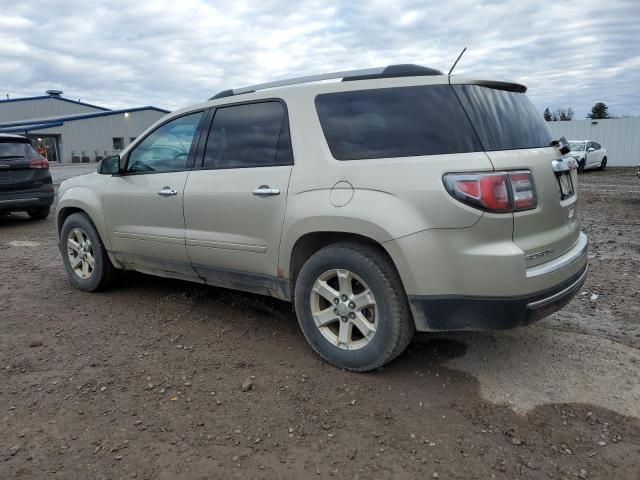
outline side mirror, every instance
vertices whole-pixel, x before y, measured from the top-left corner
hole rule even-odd
[[[591,147],[586,151],[591,152],[595,151],[595,148]]]
[[[116,174],[120,172],[120,155],[114,155],[105,158],[100,162],[97,168],[97,171],[99,174],[110,175]]]

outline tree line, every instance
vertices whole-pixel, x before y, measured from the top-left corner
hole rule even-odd
[[[565,108],[558,108],[553,112],[547,107],[544,111],[543,116],[546,121],[568,121],[572,120],[574,116],[574,112],[571,107]],[[610,114],[609,115],[608,107],[604,102],[597,102],[591,109],[590,113],[587,114],[586,118],[591,119],[599,119],[616,118]]]

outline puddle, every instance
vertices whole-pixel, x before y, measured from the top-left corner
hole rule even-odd
[[[465,355],[448,360],[445,365],[474,375],[480,382],[482,396],[493,403],[506,404],[519,413],[524,413],[540,405],[551,403],[585,403],[610,409],[622,414],[640,418],[640,352],[630,347],[599,337],[555,330],[541,326],[531,326],[510,331],[471,335],[466,339],[467,351]]]

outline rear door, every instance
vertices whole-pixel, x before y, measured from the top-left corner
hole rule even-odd
[[[202,163],[192,171],[186,183],[184,209],[187,251],[195,272],[209,284],[270,294],[277,290],[277,259],[286,205],[289,180],[293,162],[286,108],[282,101],[270,100],[228,106],[217,108],[204,146]]]
[[[550,146],[551,135],[541,115],[528,100],[523,92],[480,85],[454,85],[455,89],[470,117],[495,170],[530,170],[533,177],[538,203],[535,209],[513,213],[513,241],[524,251],[527,258],[527,266],[532,266],[549,261],[565,253],[575,245],[579,238],[580,230],[576,206],[577,198],[577,177],[573,162],[569,157],[563,159],[557,148]]]

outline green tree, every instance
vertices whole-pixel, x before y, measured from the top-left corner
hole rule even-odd
[[[543,114],[545,121],[552,121],[552,115],[548,107],[545,109]]]
[[[587,116],[587,118],[594,119],[603,119],[612,118],[608,111],[608,108],[606,104],[602,102],[597,102],[592,108],[590,113]]]

